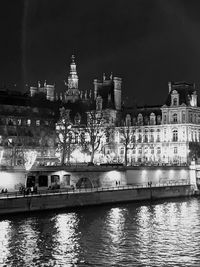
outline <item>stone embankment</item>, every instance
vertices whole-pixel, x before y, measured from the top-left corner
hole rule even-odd
[[[79,189],[68,191],[40,191],[36,194],[32,194],[26,195],[15,193],[17,194],[1,194],[0,199],[0,214],[5,214],[23,212],[37,211],[41,210],[60,209],[64,209],[83,206],[98,205],[113,203],[119,203],[135,201],[148,200],[160,199],[165,198],[182,197],[186,197],[194,195],[194,190],[192,186],[188,183],[182,184],[149,184],[142,186],[125,186],[105,188],[97,188]]]

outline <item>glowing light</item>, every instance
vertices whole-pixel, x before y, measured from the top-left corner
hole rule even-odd
[[[90,156],[85,153],[83,153],[78,149],[77,149],[73,151],[71,155],[72,159],[72,162],[78,162],[76,163],[81,162],[89,162],[90,160]]]
[[[25,168],[27,171],[30,170],[35,162],[37,156],[37,152],[35,151],[27,151],[29,152],[25,152]]]
[[[0,153],[0,165],[3,158],[4,151],[3,149]]]
[[[120,181],[121,179],[121,173],[118,171],[115,170],[107,172],[107,175],[106,175],[109,180],[115,182],[116,181]]]
[[[16,190],[19,186],[20,185],[24,185],[25,183],[25,176],[23,171],[19,172],[13,172],[1,171],[0,188],[0,189],[5,188],[3,189],[7,188],[8,191],[12,191]]]

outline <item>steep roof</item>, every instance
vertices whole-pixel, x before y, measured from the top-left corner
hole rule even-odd
[[[169,93],[165,102],[166,105],[169,106],[170,106],[171,102],[171,94],[173,90],[176,90],[178,92],[179,96],[179,105],[184,104],[188,105],[190,100],[191,95],[196,91],[195,86],[195,84],[186,82],[185,81],[183,82],[172,82],[171,85],[171,89]]]
[[[98,86],[97,95],[100,95],[102,97],[103,101],[103,109],[111,108],[115,108],[114,99],[114,84],[112,80],[106,80],[101,83],[102,82],[98,82]],[[110,96],[110,100],[109,98]]]

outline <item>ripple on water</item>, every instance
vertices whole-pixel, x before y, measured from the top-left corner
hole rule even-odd
[[[176,200],[154,203],[150,205],[142,203],[138,204],[132,203],[117,206],[108,206],[84,208],[73,212],[50,212],[40,213],[28,216],[11,216],[5,220],[0,220],[0,266],[101,266],[164,266],[200,266],[200,199],[187,199],[185,200]]]

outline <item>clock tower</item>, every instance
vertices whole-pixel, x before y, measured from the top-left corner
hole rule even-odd
[[[71,101],[69,102],[74,102],[79,99],[80,95],[80,92],[78,88],[78,77],[76,68],[75,57],[73,54],[71,58],[72,60],[72,61],[70,65],[70,72],[68,77],[68,81],[67,85],[68,89],[66,91],[65,96],[65,100],[66,102]]]

